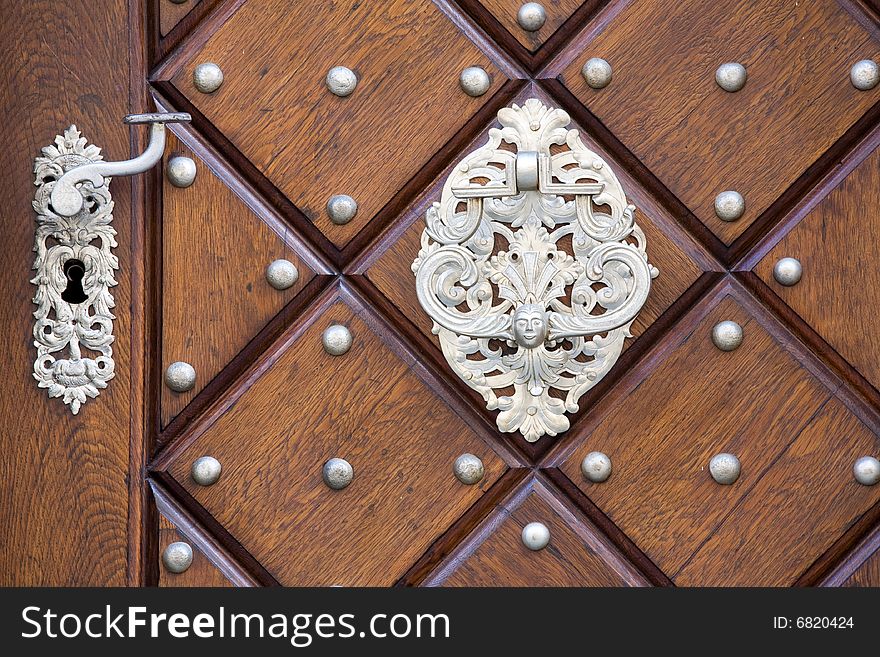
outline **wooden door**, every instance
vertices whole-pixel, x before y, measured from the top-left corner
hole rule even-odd
[[[111,0],[101,17],[76,0],[63,4],[32,2],[0,29],[12,62],[3,93],[5,161],[12,204],[3,218],[9,254],[3,288],[7,312],[2,479],[3,584],[458,586],[880,585],[880,487],[852,470],[859,458],[880,456],[880,347],[874,309],[880,290],[872,228],[880,228],[880,87],[870,61],[880,62],[880,9],[871,0],[742,1],[546,0],[541,11],[510,0],[417,0],[291,3],[280,0]],[[416,293],[413,270],[427,213],[456,164],[498,127],[497,111],[532,98],[566,111],[585,144],[616,172],[645,234],[650,262],[661,271],[616,364],[580,401],[566,432],[532,441],[498,430],[495,411],[449,368]],[[122,114],[151,110],[190,112],[193,123],[173,125],[162,165],[143,177],[113,180],[120,274],[116,297],[116,379],[76,415],[32,380],[32,158],[71,122],[111,160],[143,150],[144,135],[125,136]],[[734,454],[742,468],[732,484],[715,481],[708,463],[722,453]],[[581,463],[594,451],[609,457],[613,474],[601,483],[586,478]],[[716,346],[712,328],[727,320],[741,327],[742,343],[727,351]],[[521,532],[538,522],[550,533],[544,549],[528,549]],[[481,477],[456,476],[454,465],[463,454],[482,463]],[[188,157],[196,176],[182,183],[168,163]],[[196,376],[169,384],[169,366],[183,362]],[[330,459],[344,459],[343,482],[322,471]],[[459,77],[470,66],[486,72],[469,88]]]

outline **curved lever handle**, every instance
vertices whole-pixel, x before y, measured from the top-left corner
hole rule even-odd
[[[76,215],[83,208],[83,196],[78,185],[88,182],[94,190],[103,185],[105,177],[135,175],[148,170],[161,159],[165,146],[165,123],[189,122],[192,116],[187,113],[151,113],[128,115],[122,121],[128,125],[140,124],[151,124],[150,140],[147,148],[141,155],[129,160],[114,162],[101,161],[83,165],[69,170],[57,180],[51,192],[50,199],[53,209],[57,214],[68,217]]]

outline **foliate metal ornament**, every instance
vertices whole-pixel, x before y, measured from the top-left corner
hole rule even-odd
[[[458,376],[483,396],[489,410],[500,410],[496,423],[502,432],[520,431],[530,443],[545,434],[556,435],[570,428],[566,414],[578,411],[577,400],[609,371],[619,357],[633,321],[648,297],[651,279],[660,273],[647,262],[645,233],[634,223],[634,206],[628,205],[617,177],[606,163],[582,143],[577,131],[568,129],[569,117],[563,110],[546,108],[538,99],[530,99],[521,107],[514,105],[497,113],[502,129],[490,129],[487,144],[467,155],[447,178],[440,200],[428,208],[419,254],[413,264],[419,301],[433,321],[446,360]],[[512,394],[496,395],[496,390],[511,388]],[[551,388],[563,392],[565,400],[551,394]],[[516,152],[502,148],[502,142],[513,146]]]
[[[550,531],[543,523],[537,522],[533,522],[526,525],[522,530],[521,537],[524,545],[530,550],[537,551],[542,549],[547,546],[550,540]]]

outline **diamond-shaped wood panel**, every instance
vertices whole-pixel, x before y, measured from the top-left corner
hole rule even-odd
[[[774,337],[774,322],[726,295],[680,337],[665,360],[652,371],[629,377],[617,403],[603,411],[561,466],[566,475],[678,585],[790,585],[880,498],[880,489],[858,485],[851,472],[857,457],[877,452],[880,442],[841,401]],[[742,474],[732,486],[719,485],[709,476],[708,463],[714,453],[733,452],[742,462]],[[593,450],[607,453],[615,468],[611,478],[602,484],[589,483],[579,470],[583,457]],[[744,342],[736,351],[722,352],[711,341],[711,328],[721,320],[734,320],[743,327]]]
[[[172,79],[173,85],[338,247],[342,248],[429,160],[505,82],[507,75],[432,2],[379,2],[331,3],[315,0],[295,3],[268,0],[245,3],[195,52],[182,61]],[[482,66],[492,78],[487,94],[474,98],[461,91],[458,74],[468,66]],[[223,85],[211,94],[200,93],[193,85],[193,69],[202,62],[215,62],[223,70]],[[354,71],[358,84],[351,96],[337,97],[324,84],[329,69],[342,65]],[[357,215],[342,226],[332,223],[326,209],[329,198],[339,194],[351,195],[358,203]]]
[[[191,391],[178,393],[161,384],[161,414],[163,426],[176,416],[282,308],[302,290],[315,275],[309,262],[302,257],[306,250],[280,226],[270,227],[223,181],[227,174],[215,172],[193,149],[171,134],[164,162],[178,155],[189,157],[196,161],[197,173],[192,186],[177,188],[163,176],[162,255],[162,370],[175,361],[189,362],[196,370],[196,385]],[[275,259],[288,259],[299,271],[299,279],[287,290],[276,290],[266,281],[265,270]]]
[[[755,268],[755,272],[792,308],[867,379],[876,387],[880,387],[880,342],[877,330],[876,310],[880,303],[880,280],[876,275],[880,254],[880,246],[874,237],[880,229],[880,151],[875,150],[774,246]],[[776,262],[782,257],[793,257],[801,262],[803,272],[801,280],[795,285],[786,288],[774,279],[773,269]]]
[[[785,0],[720,0],[715,2],[647,0],[641,2],[615,3],[600,28],[591,27],[561,58],[558,73],[565,86],[725,243],[730,244],[880,98],[880,88],[860,92],[850,83],[849,69],[857,60],[880,57],[880,45],[836,0],[820,0],[796,3]],[[745,214],[736,222],[722,222],[714,213],[714,198],[724,190],[738,190],[745,199]],[[749,73],[744,89],[734,93],[722,90],[714,79],[717,66],[730,61],[742,63]],[[581,74],[581,67],[591,57],[602,57],[612,65],[613,79],[605,89],[590,89]]]
[[[508,467],[457,415],[453,413],[382,339],[361,305],[330,299],[301,327],[285,338],[278,352],[247,377],[246,387],[233,393],[220,416],[203,429],[170,466],[170,472],[280,583],[295,585],[389,585],[398,580],[415,561]],[[333,456],[346,459],[353,467],[354,479],[346,489],[334,491],[322,482],[322,465]],[[451,464],[465,451],[482,458],[486,474],[478,485],[466,486],[454,477]],[[206,453],[222,462],[221,480],[209,487],[198,487],[189,476],[192,461]],[[343,356],[330,356],[322,347],[322,332],[333,323],[347,326],[353,337],[353,347]]]
[[[542,483],[531,479],[524,487],[498,505],[491,515],[427,580],[426,584],[432,586],[643,586],[648,583],[597,530],[555,492]],[[523,527],[532,522],[541,522],[550,530],[550,543],[544,548],[535,552],[525,546],[522,539]]]

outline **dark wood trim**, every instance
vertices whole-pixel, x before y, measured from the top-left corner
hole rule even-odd
[[[617,527],[599,507],[594,503],[558,468],[551,468],[541,471],[545,476],[566,495],[569,500],[578,508],[645,577],[653,586],[675,586],[672,582],[660,568],[643,552],[636,545],[621,529]]]
[[[824,587],[842,587],[846,582],[880,547],[880,525],[876,525],[867,535],[863,537],[847,556],[843,558],[833,570],[819,581],[818,585]],[[869,511],[867,515],[876,515],[876,508]],[[871,520],[877,521],[876,517]]]
[[[151,38],[152,50],[149,62],[154,70],[162,66],[178,52],[190,52],[201,46],[217,28],[238,10],[245,0],[231,0],[227,3],[222,0],[201,0],[165,37],[161,36],[159,24],[159,10],[155,3],[150,3],[153,7],[151,25]]]
[[[479,529],[481,525],[492,513],[498,504],[513,494],[529,476],[531,471],[526,468],[510,468],[502,475],[489,490],[484,493],[451,527],[444,532],[396,583],[396,587],[413,586],[432,586],[436,584],[426,582],[438,566],[459,550],[464,543],[473,541],[475,536],[484,534],[485,529]]]
[[[276,579],[230,534],[193,498],[166,472],[153,473],[149,482],[158,511],[172,523],[180,534],[184,536],[233,584],[241,587],[280,586]],[[158,582],[158,551],[156,557],[156,574]]]

